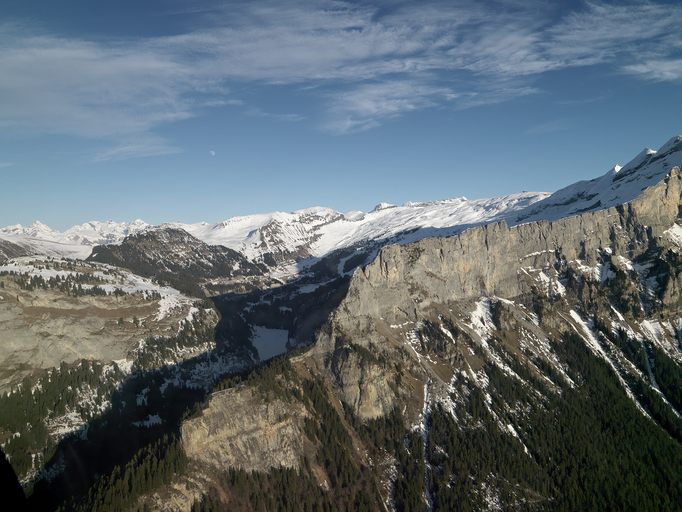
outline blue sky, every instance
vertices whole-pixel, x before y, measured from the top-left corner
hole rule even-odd
[[[682,5],[678,2],[537,2],[516,0],[487,2],[406,2],[283,1],[233,2],[162,0],[103,2],[76,0],[70,2],[2,0],[0,28],[0,226],[39,219],[58,229],[89,220],[216,221],[235,215],[322,205],[342,210],[368,209],[381,200],[395,203],[460,196],[486,197],[526,190],[553,190],[577,180],[594,177],[629,159],[646,146],[657,147],[682,130]]]

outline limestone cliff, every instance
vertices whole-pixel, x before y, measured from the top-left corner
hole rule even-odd
[[[453,237],[426,239],[409,245],[384,247],[373,262],[354,273],[346,296],[319,334],[311,353],[334,379],[341,397],[363,417],[369,418],[387,413],[397,398],[391,378],[380,372],[375,359],[382,354],[392,360],[410,361],[409,352],[421,359],[418,372],[426,380],[431,372],[423,367],[438,367],[428,362],[425,366],[418,350],[403,352],[406,346],[423,345],[423,322],[435,322],[439,333],[446,323],[459,326],[446,334],[454,341],[455,331],[470,332],[470,338],[480,338],[471,318],[481,306],[481,298],[490,297],[495,305],[511,300],[527,306],[537,302],[537,293],[555,313],[546,315],[543,329],[565,331],[575,327],[569,315],[571,308],[582,310],[586,318],[598,313],[617,319],[606,300],[597,301],[595,288],[613,295],[617,272],[623,273],[635,295],[637,319],[661,315],[672,320],[666,335],[658,340],[677,358],[681,352],[674,345],[680,329],[672,326],[682,315],[680,269],[673,263],[666,274],[655,275],[650,271],[652,267],[673,258],[680,248],[665,234],[676,227],[682,202],[682,177],[679,168],[674,168],[666,178],[645,191],[632,202],[612,208],[578,215],[551,222],[543,221],[509,227],[503,222],[471,229]],[[374,358],[348,357],[345,353],[350,343],[370,351]],[[502,333],[506,328],[493,322],[482,329]],[[634,329],[647,335],[646,329],[634,324]],[[658,279],[656,290],[649,289],[652,280]],[[487,302],[483,316],[489,315]]]
[[[212,395],[207,407],[200,416],[184,423],[182,427],[183,445],[189,458],[220,469],[239,468],[251,471],[266,471],[270,468],[280,466],[298,468],[302,454],[304,441],[303,422],[307,414],[305,408],[299,403],[286,403],[280,399],[265,400],[252,387],[240,387],[222,391]]]
[[[442,453],[428,443],[431,414],[445,414],[461,429],[482,429],[475,403],[479,403],[503,438],[528,454],[533,436],[526,423],[533,411],[545,412],[545,404],[582,385],[586,377],[573,367],[564,340],[572,335],[608,368],[611,376],[641,415],[673,435],[681,412],[671,389],[658,384],[653,360],[661,355],[682,363],[682,274],[680,232],[682,197],[682,172],[674,167],[666,177],[626,204],[551,221],[538,221],[511,227],[503,222],[473,228],[454,236],[429,238],[411,244],[386,246],[370,264],[354,272],[345,295],[317,332],[314,345],[291,360],[296,374],[280,378],[292,390],[305,378],[319,383],[352,439],[355,461],[369,472],[387,509],[394,508],[399,462],[389,449],[373,446],[362,430],[395,415],[405,430],[405,447],[419,437],[427,454],[422,462],[424,500],[429,503],[431,482],[445,466]],[[156,503],[171,495],[174,510],[188,510],[193,499],[215,485],[214,475],[229,468],[266,472],[283,465],[310,472],[319,486],[327,486],[326,474],[320,469],[321,447],[306,431],[306,419],[315,415],[309,402],[295,394],[287,399],[262,392],[257,383],[245,383],[213,394],[201,413],[182,424],[182,442],[195,470],[155,496]],[[491,493],[508,504],[547,499],[532,491],[507,488],[503,478],[489,475],[475,483],[471,492],[482,500]],[[516,399],[506,386],[519,390]]]

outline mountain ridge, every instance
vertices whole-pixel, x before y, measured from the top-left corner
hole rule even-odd
[[[469,200],[463,197],[426,202],[408,202],[401,206],[379,203],[372,211],[343,213],[324,207],[312,207],[290,212],[275,212],[233,217],[214,224],[204,222],[192,223],[168,222],[157,225],[150,225],[139,219],[131,222],[93,221],[71,227],[63,232],[55,231],[39,221],[28,227],[17,225],[0,228],[0,238],[37,253],[54,254],[86,258],[93,246],[119,244],[127,237],[140,232],[170,227],[182,229],[208,245],[221,245],[237,251],[252,261],[279,267],[283,275],[298,274],[302,269],[299,263],[309,259],[309,264],[335,251],[378,241],[385,243],[408,243],[428,234],[428,229],[438,230],[439,235],[454,234],[468,227],[503,220],[511,225],[538,220],[552,220],[584,212],[607,208],[630,201],[646,188],[663,178],[671,168],[682,165],[682,136],[674,136],[656,151],[646,148],[622,167],[617,165],[603,175],[593,179],[576,182],[553,193],[526,192],[487,199]]]
[[[580,510],[654,506],[672,512],[682,496],[682,480],[676,470],[682,458],[682,182],[680,138],[674,138],[657,153],[645,151],[628,164],[517,209],[507,210],[508,202],[476,203],[490,221],[425,228],[426,224],[444,220],[442,208],[462,222],[472,204],[465,199],[400,207],[382,205],[373,213],[403,224],[370,224],[369,233],[330,239],[340,243],[289,283],[266,278],[291,255],[257,268],[263,275],[232,275],[236,268],[255,264],[238,251],[204,242],[179,226],[153,227],[127,236],[120,245],[98,245],[92,260],[102,254],[105,262],[19,258],[0,268],[4,291],[0,306],[12,323],[17,307],[54,326],[63,321],[65,306],[94,303],[112,308],[108,330],[96,339],[136,334],[138,329],[165,329],[159,318],[178,329],[177,335],[148,336],[127,350],[121,366],[101,352],[92,356],[98,362],[53,368],[24,381],[21,392],[0,398],[0,434],[24,484],[34,482],[32,501],[88,511],[96,507],[165,510],[284,509],[295,495],[294,509],[328,504],[327,509],[461,510]],[[240,234],[269,251],[279,246],[282,233],[303,244],[295,256],[309,262],[325,243],[323,231],[339,223],[363,222],[369,214],[353,214],[353,220],[335,219],[328,209],[312,209],[303,214],[312,231],[286,222],[286,217],[268,218],[264,228]],[[182,298],[185,309],[169,307],[163,282],[175,276],[207,288],[210,299]],[[145,282],[159,292],[146,294],[115,286],[122,275],[111,263],[150,276]],[[79,412],[83,402],[73,395],[50,416],[67,383],[77,382],[86,377],[91,405]],[[146,446],[123,446],[110,459],[100,457],[100,447],[142,437]],[[223,291],[208,287],[223,278],[230,285],[254,277],[253,286]],[[90,476],[66,492],[73,470]],[[515,216],[524,211],[546,219],[521,221]],[[240,219],[226,225],[203,225],[203,229],[233,229]],[[164,468],[160,477],[149,478],[151,466]],[[609,206],[616,193],[625,202]],[[89,328],[75,316],[73,326]],[[421,227],[410,229],[411,217]]]

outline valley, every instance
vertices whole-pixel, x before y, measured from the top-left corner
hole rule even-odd
[[[41,224],[0,228],[0,442],[33,508],[47,510],[572,510],[595,508],[675,510],[682,499],[682,301],[682,137],[673,137],[657,151],[648,150],[594,180],[576,183],[553,194],[526,193],[485,200],[456,199],[400,206],[380,205],[371,212],[341,213],[322,208],[235,218],[216,224],[90,223],[59,233]]]

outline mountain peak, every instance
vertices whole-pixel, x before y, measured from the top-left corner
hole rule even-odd
[[[639,195],[644,189],[655,184],[666,176],[673,167],[682,165],[682,136],[675,136],[667,141],[658,151],[646,147],[624,166],[617,165],[600,177],[587,181],[577,182],[556,192],[549,197],[537,203],[517,217],[517,222],[525,222],[537,220],[554,220],[586,211],[592,211],[606,208],[629,202]]]
[[[377,212],[383,210],[385,210],[391,208],[395,208],[395,205],[385,202],[380,202],[373,208],[372,212]]]
[[[657,151],[653,149],[645,147],[643,150],[638,153],[635,157],[621,168],[627,170],[631,169],[638,168],[648,161],[651,157],[657,153]]]
[[[657,152],[657,154],[664,155],[662,154],[671,153],[677,151],[682,150],[682,135],[676,135],[668,140],[663,146],[661,146]]]

